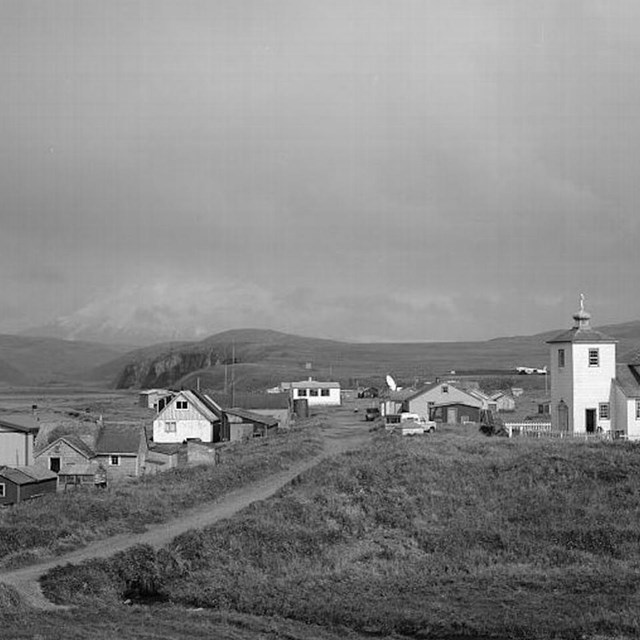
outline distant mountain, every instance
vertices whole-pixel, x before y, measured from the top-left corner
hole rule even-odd
[[[86,342],[74,342],[45,337],[31,337],[11,335],[0,335],[0,381],[12,385],[34,385],[52,383],[83,382],[86,378],[87,372],[106,362],[112,361],[129,348]]]
[[[200,341],[159,345],[130,353],[102,366],[101,375],[113,374],[115,385],[120,388],[145,388],[195,384],[196,379],[209,388],[222,389],[229,386],[233,377],[235,388],[248,391],[263,389],[284,380],[305,379],[308,375],[318,379],[334,379],[350,385],[357,383],[383,384],[386,373],[392,372],[397,380],[405,384],[449,374],[452,370],[461,373],[467,371],[491,371],[514,372],[516,366],[549,366],[549,348],[545,341],[562,331],[556,330],[530,336],[504,337],[482,342],[386,343],[352,343],[297,336],[269,330],[246,329],[223,332]],[[640,321],[598,328],[619,341],[618,350],[622,361],[626,353],[635,352],[640,344]]]

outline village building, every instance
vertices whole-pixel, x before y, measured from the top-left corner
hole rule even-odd
[[[143,390],[139,392],[139,406],[159,411],[166,405],[174,394],[174,392],[164,389],[149,389],[147,390]]]
[[[472,405],[462,401],[450,401],[452,402],[437,403],[431,408],[430,419],[440,422],[450,424],[464,424],[472,422],[475,423],[480,422],[481,407],[476,405]]]
[[[488,407],[491,410],[499,412],[510,412],[515,411],[516,403],[514,397],[507,393],[502,391],[498,391],[490,395],[490,401]]]
[[[0,467],[0,506],[15,504],[47,494],[55,493],[57,489],[57,477],[55,473],[32,466],[21,466],[16,468],[8,467]]]
[[[222,442],[230,440],[229,422],[221,406],[208,395],[194,390],[180,390],[157,415],[153,422],[153,443],[168,444],[180,443],[193,439],[208,443]]]
[[[324,406],[341,406],[341,388],[339,382],[323,382],[314,380],[310,378],[305,381],[295,382],[291,383],[291,396],[294,403],[298,400],[306,400],[309,407]]]
[[[105,423],[100,426],[96,436],[71,434],[61,436],[35,453],[34,467],[57,474],[60,486],[93,484],[99,469],[105,469],[108,481],[141,476],[147,473],[148,446],[143,427],[137,424],[125,423]]]
[[[600,433],[632,439],[640,439],[640,359],[632,356],[630,363],[616,363],[616,340],[591,327],[589,314],[584,308],[584,297],[581,296],[580,309],[573,317],[574,327],[549,340],[551,363],[551,392],[550,409],[553,431],[569,434],[593,434]]]
[[[487,409],[487,398],[475,390],[466,391],[450,381],[434,383],[414,392],[402,401],[402,410],[430,419],[431,412],[437,407],[450,407],[450,411],[446,411],[445,422],[460,422],[462,415],[456,407],[468,407],[478,409]]]
[[[0,418],[0,465],[5,465],[18,467],[31,465],[34,460],[34,446],[39,427],[34,419],[27,417],[27,422],[23,421],[18,418],[3,418]]]

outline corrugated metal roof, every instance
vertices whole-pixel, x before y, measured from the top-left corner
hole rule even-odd
[[[138,424],[122,423],[112,423],[102,425],[99,432],[96,443],[96,454],[135,454],[139,451],[140,441],[143,436],[143,431],[142,426]]]

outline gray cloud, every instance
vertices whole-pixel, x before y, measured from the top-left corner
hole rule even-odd
[[[636,157],[639,140],[639,9],[634,2],[489,0],[471,3],[454,0],[390,0],[230,2],[156,0],[112,3],[65,1],[8,1],[0,6],[0,142],[0,184],[4,209],[0,251],[4,288],[33,325],[93,304],[98,290],[106,297],[142,284],[178,278],[196,288],[233,285],[240,291],[261,291],[248,308],[229,290],[224,324],[241,326],[252,319],[291,330],[334,336],[420,339],[482,337],[539,330],[562,323],[580,291],[587,291],[603,322],[623,321],[640,313],[631,278],[640,265],[634,239],[638,234]],[[56,274],[47,284],[37,273]]]

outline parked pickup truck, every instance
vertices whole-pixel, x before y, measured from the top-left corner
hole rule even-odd
[[[397,432],[403,435],[422,435],[426,433],[433,433],[436,429],[436,423],[414,413],[402,413],[400,416],[400,423],[390,423],[386,425],[386,430],[393,432]]]

